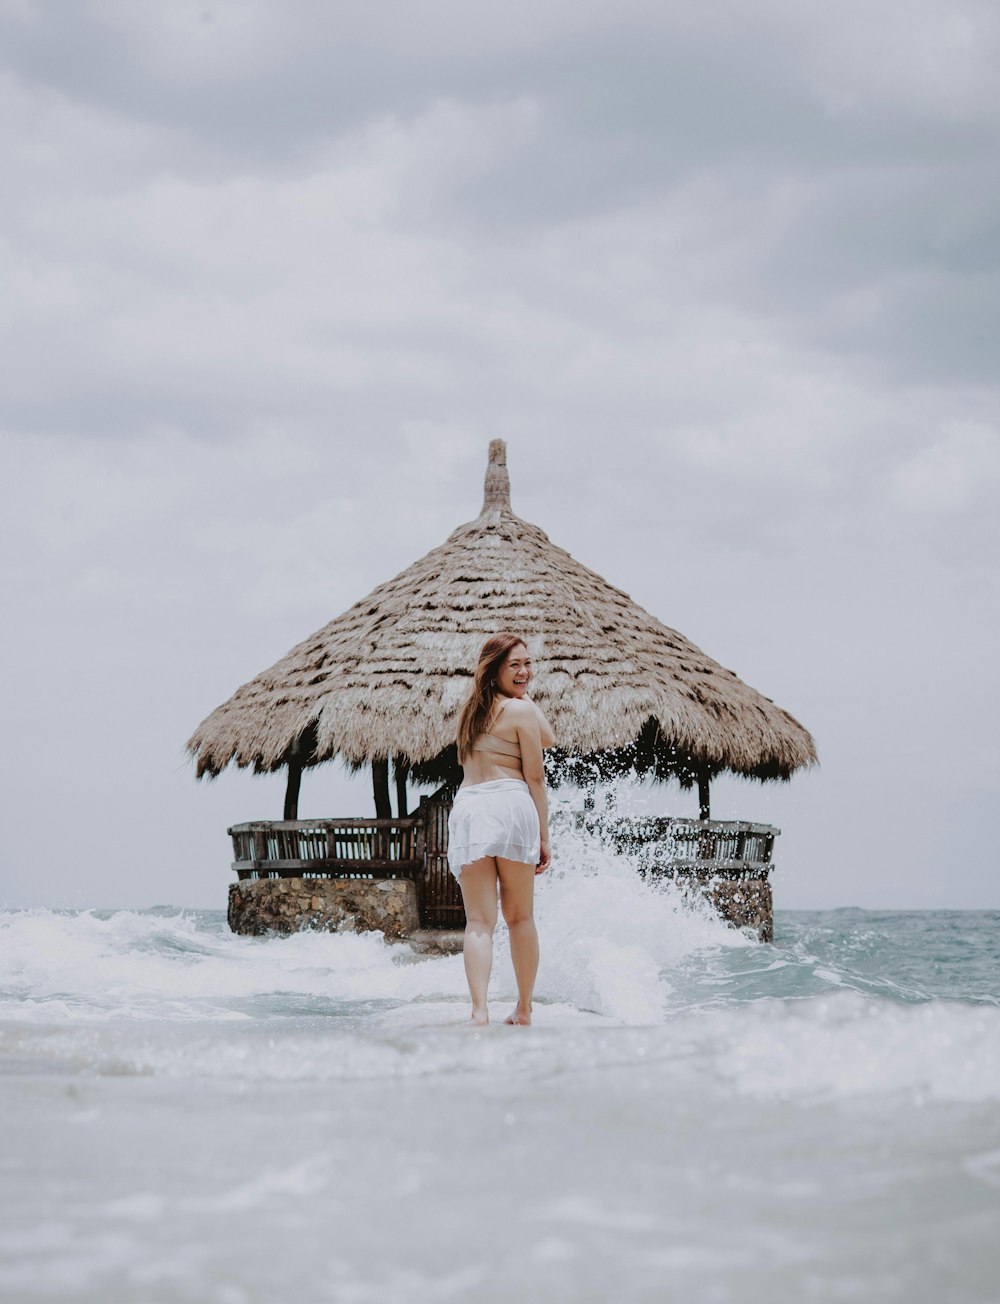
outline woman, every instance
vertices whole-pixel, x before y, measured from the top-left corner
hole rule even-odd
[[[467,920],[464,942],[464,963],[472,1000],[472,1024],[488,1024],[487,993],[493,958],[493,935],[497,919],[497,887],[509,937],[518,993],[517,1007],[505,1022],[524,1026],[531,1023],[533,989],[538,965],[538,941],[533,915],[534,877],[549,866],[551,858],[542,752],[555,738],[541,710],[526,695],[533,676],[530,657],[523,639],[504,632],[489,639],[480,652],[473,688],[460,716],[456,745],[465,776],[449,817],[449,867],[460,883]]]

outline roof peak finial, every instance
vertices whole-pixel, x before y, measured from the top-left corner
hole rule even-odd
[[[493,439],[489,445],[488,463],[485,478],[482,514],[496,510],[511,510],[510,495],[510,486],[506,463],[506,442],[501,439]]]

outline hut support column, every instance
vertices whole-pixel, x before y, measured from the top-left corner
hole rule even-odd
[[[285,794],[283,820],[297,820],[302,770],[301,762],[294,758],[290,758],[288,764],[287,782]]]
[[[387,758],[372,761],[373,787],[377,819],[392,819],[389,784],[389,763]]]
[[[397,757],[394,762],[394,770],[397,804],[397,815],[400,819],[408,817],[408,807],[407,784],[409,769],[409,763],[401,757]]]
[[[710,820],[710,780],[707,772],[699,770],[698,781],[699,820]]]

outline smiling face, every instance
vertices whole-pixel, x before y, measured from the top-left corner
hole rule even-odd
[[[499,691],[507,697],[523,698],[527,693],[529,685],[533,677],[531,658],[525,645],[519,642],[511,648],[498,669],[496,681]]]

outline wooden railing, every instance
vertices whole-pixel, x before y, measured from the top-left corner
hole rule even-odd
[[[423,868],[423,820],[416,818],[388,820],[343,818],[329,820],[261,821],[235,825],[228,830],[234,845],[233,868],[241,878],[290,877],[394,877],[415,874]]]
[[[773,826],[739,821],[692,820],[670,817],[589,817],[578,816],[580,826],[607,840],[614,849],[633,856],[640,872],[663,876],[693,875],[701,879],[723,877],[731,879],[765,878],[772,868],[774,843],[781,830]]]

